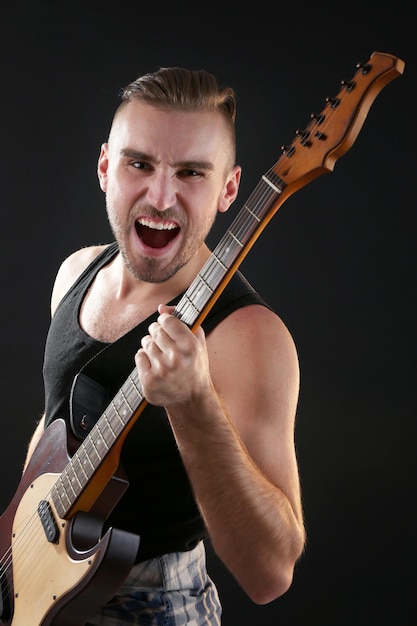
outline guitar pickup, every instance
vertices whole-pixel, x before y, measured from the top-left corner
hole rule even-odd
[[[42,499],[39,503],[37,510],[48,542],[53,543],[58,543],[59,535],[59,530],[53,514],[51,506],[48,501]]]

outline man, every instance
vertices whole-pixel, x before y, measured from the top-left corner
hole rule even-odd
[[[46,426],[61,416],[67,421],[69,434],[82,438],[69,406],[77,401],[72,380],[81,369],[112,396],[136,366],[147,406],[122,445],[121,464],[129,480],[129,488],[110,514],[108,524],[140,535],[139,551],[128,579],[113,599],[88,621],[90,625],[143,624],[220,624],[221,608],[216,588],[205,569],[204,537],[208,536],[219,557],[254,603],[265,604],[284,594],[291,584],[295,565],[303,551],[305,539],[299,481],[294,442],[294,427],[299,385],[299,367],[294,341],[283,323],[237,271],[200,328],[192,330],[171,312],[211,255],[205,241],[218,211],[226,212],[237,196],[242,169],[235,164],[235,97],[232,89],[220,89],[211,73],[165,67],[139,78],[124,89],[107,141],[102,145],[98,163],[98,175],[116,243],[80,249],[64,261],[57,275],[51,300],[52,320],[44,352],[45,412],[28,449],[28,462]]]

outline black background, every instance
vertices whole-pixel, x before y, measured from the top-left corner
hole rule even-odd
[[[227,3],[115,3],[32,1],[17,0],[0,4],[0,79],[1,301],[2,413],[0,450],[1,466],[0,509],[4,511],[18,483],[27,443],[43,408],[41,367],[44,341],[49,322],[49,297],[56,269],[65,256],[80,246],[110,241],[103,196],[96,180],[96,164],[100,143],[106,140],[119,89],[139,74],[169,64],[212,70],[223,84],[232,84],[238,96],[238,161],[245,169],[239,198],[227,216],[219,216],[211,241],[216,243],[263,173],[278,159],[281,145],[292,141],[296,129],[307,123],[311,112],[323,109],[326,97],[338,93],[340,80],[352,78],[357,61],[367,61],[374,50],[401,56],[406,64],[405,74],[386,86],[376,99],[354,146],[337,162],[333,172],[319,178],[290,197],[256,243],[241,269],[283,318],[296,340],[301,364],[301,387],[296,436],[308,536],[307,550],[296,568],[293,586],[284,596],[263,608],[250,603],[209,549],[209,569],[218,583],[224,606],[224,626],[284,624],[288,626],[352,626],[379,624],[403,626],[415,623],[415,571],[416,415],[415,352],[416,218],[414,201],[416,129],[414,97],[416,74],[415,9],[396,4],[385,9],[366,8],[360,3],[291,3],[245,8]]]

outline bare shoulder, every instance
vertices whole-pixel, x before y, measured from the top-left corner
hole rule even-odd
[[[51,302],[51,312],[53,313],[62,298],[71,286],[84,270],[108,244],[85,247],[77,250],[64,259],[58,270],[53,287]]]
[[[236,406],[234,420],[239,426],[242,433],[252,422],[247,414],[247,408],[257,406],[258,416],[262,411],[267,421],[280,415],[279,421],[286,424],[290,431],[295,412],[299,389],[299,363],[295,342],[288,328],[277,314],[262,305],[251,305],[235,311],[221,322],[207,337],[211,373],[215,387],[223,399],[232,406]]]
[[[279,356],[279,358],[291,363],[298,362],[297,354],[294,340],[288,328],[280,317],[273,311],[261,305],[250,305],[236,310],[222,321],[210,334],[207,339],[210,351],[214,356],[220,353],[223,360],[226,352],[233,359],[238,355],[244,353],[252,357],[258,355],[258,359],[265,358],[269,360],[275,356]]]

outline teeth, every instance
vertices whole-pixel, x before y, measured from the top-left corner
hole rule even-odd
[[[171,222],[156,222],[154,221],[150,218],[141,218],[138,220],[140,224],[149,228],[155,229],[158,230],[172,230],[178,227],[177,226],[176,224]]]

